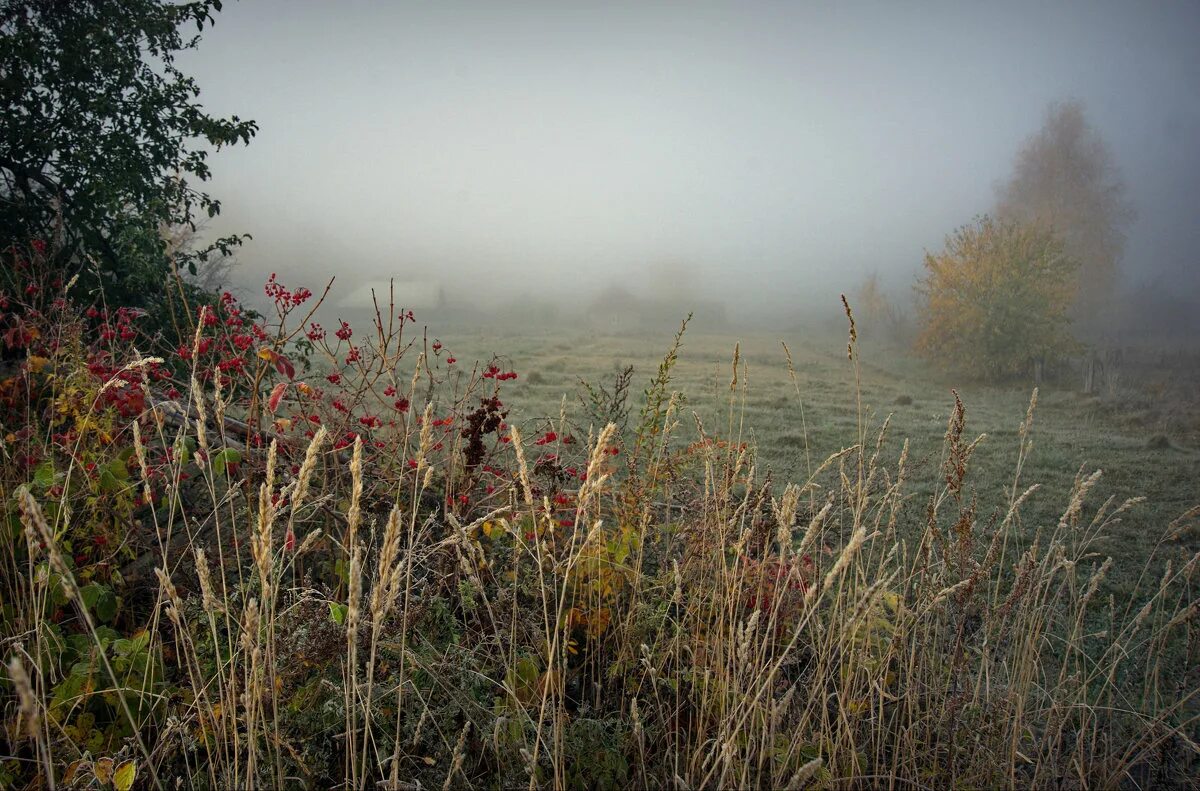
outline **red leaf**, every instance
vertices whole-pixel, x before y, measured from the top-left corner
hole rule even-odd
[[[277,354],[274,359],[274,364],[277,371],[281,374],[286,376],[289,380],[294,379],[295,371],[294,367],[286,357]]]
[[[268,405],[270,412],[275,413],[284,394],[288,386],[284,381],[275,385],[268,399]]]

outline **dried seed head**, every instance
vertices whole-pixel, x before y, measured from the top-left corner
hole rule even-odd
[[[347,547],[356,547],[356,534],[361,518],[360,503],[363,489],[362,454],[362,444],[361,437],[356,437],[352,457],[350,468],[352,483],[350,507],[347,512]]]
[[[772,499],[772,506],[777,526],[777,541],[781,555],[785,555],[791,546],[792,527],[798,506],[801,492],[800,488],[794,484],[788,484],[779,502]]]
[[[427,453],[433,445],[432,438],[432,402],[427,402],[422,415],[417,454],[417,459],[418,467],[422,467],[426,462]]]
[[[197,439],[197,447],[207,456],[208,445],[206,425],[207,419],[204,394],[199,382],[193,374],[190,380],[190,394],[195,407],[197,416],[195,420],[195,424]],[[207,461],[206,457],[203,461]]]
[[[452,757],[451,766],[443,785],[443,791],[449,791],[454,777],[461,769],[464,757],[464,747],[466,737],[472,723],[468,720],[464,725],[461,731]]]
[[[400,577],[394,573],[397,569],[399,552],[402,535],[401,510],[397,507],[393,507],[385,526],[383,542],[379,556],[378,579],[372,591],[371,604],[372,619],[376,624],[384,620],[393,606],[397,592],[395,583]]]
[[[209,615],[213,614],[221,609],[214,594],[209,568],[203,548],[195,548],[195,564],[202,596],[202,606]]]
[[[736,391],[738,383],[738,367],[740,363],[740,342],[736,342],[734,352],[732,366],[732,376],[729,388],[731,392]]]
[[[27,735],[31,738],[37,739],[40,726],[40,719],[35,697],[30,679],[19,656],[13,656],[8,663],[8,675],[17,691],[20,704],[20,712],[25,724]]]
[[[809,761],[799,768],[789,781],[786,787],[789,791],[799,789],[812,778],[823,765],[823,759],[819,757]]]
[[[18,489],[18,501],[20,516],[27,538],[33,535],[44,544],[50,560],[50,564],[63,580],[63,592],[68,599],[74,599],[76,589],[73,573],[66,563],[53,533],[46,521],[41,508],[25,486]],[[32,541],[31,546],[36,545],[37,541]]]
[[[243,615],[241,641],[244,650],[249,651],[257,645],[259,622],[258,602],[256,598],[252,598],[248,601]]]
[[[857,334],[855,321],[846,296],[842,293],[841,298],[844,307],[844,311],[849,321],[849,331],[848,358],[853,360],[854,354],[854,347],[857,341]]]
[[[308,533],[305,537],[297,551],[297,556],[302,555],[309,551],[316,542],[321,537],[322,533],[321,529],[317,528]]]
[[[182,601],[172,581],[169,576],[163,569],[156,567],[154,573],[158,580],[162,591],[170,604],[177,609],[182,609]]]
[[[143,494],[144,498],[148,503],[151,499],[151,494],[149,484],[149,470],[147,462],[145,449],[142,440],[139,421],[135,420],[132,424],[133,441],[135,453],[144,484]]]
[[[526,460],[524,455],[522,439],[519,429],[514,425],[511,429],[511,444],[514,449],[517,458],[518,464],[519,479],[522,485],[522,491],[523,497],[528,507],[533,508],[533,498]]]
[[[361,547],[356,545],[353,549],[349,569],[349,591],[346,622],[348,634],[353,641],[357,633],[362,589],[361,570]]]
[[[296,513],[303,503],[307,495],[311,478],[316,466],[321,448],[327,435],[327,430],[325,426],[321,426],[306,449],[305,456],[300,468],[297,478],[296,490],[291,500],[291,520],[294,521]]]
[[[192,361],[198,360],[200,343],[202,337],[204,324],[210,309],[208,305],[202,305],[199,313],[193,340],[192,349]]]

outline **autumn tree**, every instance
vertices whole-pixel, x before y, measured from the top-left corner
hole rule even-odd
[[[1113,301],[1126,242],[1126,230],[1135,215],[1111,149],[1087,120],[1082,103],[1070,100],[1049,106],[1041,129],[1025,141],[1016,158],[1011,176],[997,188],[996,215],[1002,220],[1024,223],[1036,223],[1050,228],[1061,237],[1066,254],[1078,262],[1077,285],[1070,312],[1078,330],[1091,339],[1102,335]]]
[[[1075,291],[1077,263],[1066,254],[1064,242],[1044,226],[1004,221],[985,216],[947,236],[944,251],[925,254],[925,274],[917,287],[923,302],[918,350],[933,361],[984,379],[999,379],[1028,372],[1034,361],[1073,351],[1077,345],[1070,332],[1069,308]]]

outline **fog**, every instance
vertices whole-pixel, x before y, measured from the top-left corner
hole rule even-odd
[[[1038,129],[1049,102],[1077,98],[1117,159],[1138,214],[1128,233],[1123,285],[1169,284],[1175,293],[1195,293],[1200,245],[1200,47],[1200,3],[1152,3],[690,4],[231,2],[181,66],[197,78],[208,110],[256,119],[262,130],[250,146],[216,155],[209,191],[224,203],[209,232],[254,234],[241,252],[235,281],[250,290],[272,271],[307,285],[337,274],[342,294],[379,279],[438,284],[449,300],[506,309],[518,298],[559,307],[560,319],[605,288],[652,299],[666,292],[726,304],[733,320],[787,319],[835,301],[871,271],[906,300],[925,249],[939,248],[946,233],[993,207],[996,183],[1008,176],[1021,142]]]

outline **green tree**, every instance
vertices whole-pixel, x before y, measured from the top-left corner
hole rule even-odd
[[[0,243],[23,245],[34,239],[51,241],[51,263],[65,273],[99,281],[111,302],[151,308],[161,307],[173,261],[194,275],[212,251],[227,253],[243,239],[232,235],[177,258],[169,257],[163,227],[194,227],[198,219],[218,214],[221,203],[196,187],[210,177],[208,154],[230,144],[247,143],[258,129],[254,121],[213,117],[204,111],[196,82],[176,67],[176,54],[197,47],[202,33],[222,7],[219,0],[179,3],[145,0],[0,0]]]
[[[1065,254],[1063,242],[1043,226],[1018,224],[984,217],[948,236],[943,252],[925,254],[925,275],[917,287],[923,302],[921,313],[922,323],[917,350],[939,364],[983,378],[996,379],[1027,373],[1033,361],[1075,351],[1077,344],[1071,334],[1068,311],[1075,292],[1076,261]]]

